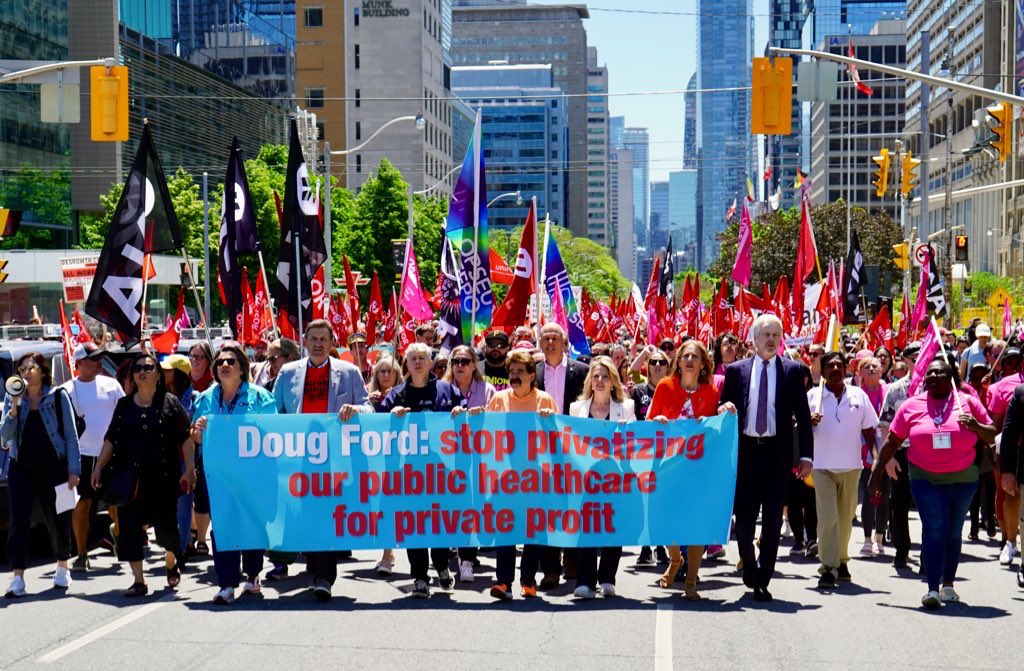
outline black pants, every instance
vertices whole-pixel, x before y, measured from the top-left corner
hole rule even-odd
[[[429,582],[429,568],[432,561],[436,571],[440,572],[448,569],[449,560],[451,555],[450,548],[435,548],[433,549],[408,549],[407,553],[410,566],[410,572],[413,579]]]
[[[577,587],[586,586],[595,589],[598,583],[602,584],[609,583],[614,585],[622,553],[622,547],[606,547],[600,548],[589,547],[578,549],[578,574],[576,582]],[[598,561],[598,553],[600,553],[600,565]]]
[[[337,578],[337,563],[339,558],[337,552],[306,552],[306,564],[307,570],[314,582],[318,580],[324,580],[333,585]]]
[[[895,456],[900,468],[898,479],[891,482],[890,499],[890,532],[895,553],[897,557],[906,558],[910,554],[911,542],[909,527],[909,511],[913,500],[911,492],[908,470],[907,451],[903,449],[899,449]]]
[[[263,568],[264,550],[222,550],[218,548],[215,531],[211,537],[213,545],[213,560],[219,587],[224,588],[230,587],[237,588],[241,581],[242,572],[248,577],[258,577]]]
[[[536,576],[540,563],[542,553],[546,547],[537,545],[524,545],[521,562],[520,585],[525,586],[536,587]],[[495,549],[496,553],[496,583],[511,586],[515,580],[516,546],[500,546]]]
[[[541,550],[539,561],[541,571],[546,575],[562,575],[562,565],[563,551],[566,564],[578,563],[578,548],[565,548],[546,546],[538,546]]]
[[[57,515],[55,505],[55,484],[67,479],[66,471],[61,474],[56,466],[43,464],[26,467],[11,459],[8,474],[7,486],[10,510],[7,547],[7,554],[13,569],[27,569],[32,512],[35,499],[39,499],[55,558],[62,561],[71,558],[71,526],[72,510]],[[54,464],[59,463],[54,454]]]
[[[463,547],[458,549],[458,558],[460,562],[468,561],[474,564],[478,556],[479,547]]]
[[[795,543],[806,544],[817,542],[817,513],[814,489],[794,475],[790,480],[787,495],[787,503],[788,517],[793,534]]]
[[[996,485],[993,471],[980,474],[979,481],[979,487],[970,506],[970,534],[977,534],[981,524],[989,534],[993,535],[996,529],[995,514],[994,510],[995,506]]]
[[[866,490],[871,476],[871,469],[864,468],[861,473],[859,484],[859,494],[861,498],[861,522],[865,540],[871,541],[872,534],[876,532],[884,537],[890,517],[890,479],[886,475],[882,480],[882,500],[878,505],[872,504],[870,493]]]
[[[781,447],[771,438],[761,445],[741,435],[740,439],[737,484],[734,509],[736,518],[735,531],[740,555],[744,565],[744,581],[767,589],[773,574],[777,558],[782,522],[782,513],[791,474],[791,467],[780,457]],[[754,543],[757,519],[760,512],[762,521],[759,559],[755,555]],[[791,454],[792,446],[786,446],[786,455]]]
[[[118,560],[127,562],[144,561],[144,542],[146,534],[144,526],[148,524],[154,528],[156,542],[166,550],[175,554],[176,562],[181,562],[181,547],[180,534],[177,519],[177,496],[153,493],[147,497],[144,492],[141,498],[129,504],[118,506],[118,524],[119,530],[117,548]],[[141,488],[145,492],[145,481]]]

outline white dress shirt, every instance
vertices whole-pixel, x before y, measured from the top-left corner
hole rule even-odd
[[[564,402],[566,378],[567,374],[567,358],[564,354],[560,362],[557,366],[550,366],[545,359],[544,365],[544,390],[553,398],[558,409],[559,414],[565,414]]]
[[[776,393],[776,355],[766,361],[756,354],[753,359],[750,381],[746,422],[744,429],[744,434],[749,436],[756,437],[772,436],[776,435],[775,397]],[[756,429],[757,412],[759,399],[761,374],[763,366],[767,366],[767,373],[768,389],[764,390],[767,394],[767,428],[763,434],[759,434]]]

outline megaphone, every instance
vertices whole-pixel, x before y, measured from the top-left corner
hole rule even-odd
[[[27,385],[24,379],[16,375],[8,378],[5,382],[5,393],[12,398],[17,398],[23,395],[27,389]]]

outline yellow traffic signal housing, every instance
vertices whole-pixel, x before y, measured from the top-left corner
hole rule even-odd
[[[755,57],[752,64],[752,101],[751,120],[752,134],[777,135],[789,135],[792,131],[792,101],[793,67],[792,58],[775,57],[774,64],[771,59],[763,57]]]
[[[124,66],[93,66],[90,70],[91,94],[91,141],[125,141],[129,140],[128,81],[128,68]]]
[[[888,177],[890,169],[890,161],[889,150],[883,147],[880,151],[880,155],[871,157],[879,168],[874,172],[875,178],[871,184],[876,187],[876,195],[880,198],[884,197],[886,191],[888,186]]]
[[[917,186],[918,175],[915,173],[923,161],[912,158],[912,154],[909,150],[902,160],[902,177],[900,187],[901,193],[906,198],[912,190]]]
[[[955,257],[957,261],[966,261],[969,259],[968,236],[964,235],[957,235],[955,239]]]
[[[909,244],[905,242],[891,246],[897,256],[892,260],[898,269],[902,270],[907,270],[910,268],[909,249]]]
[[[1012,148],[1012,132],[1013,106],[1006,103],[998,103],[985,109],[990,117],[989,124],[996,137],[991,141],[991,145],[998,153],[1000,161],[1005,161]]]

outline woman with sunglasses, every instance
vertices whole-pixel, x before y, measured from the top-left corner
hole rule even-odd
[[[726,332],[721,334],[715,339],[713,351],[714,377],[714,383],[717,389],[721,389],[725,374],[725,368],[737,360],[739,351],[739,339],[733,332]]]
[[[661,380],[667,376],[670,363],[670,356],[658,349],[651,346],[643,349],[639,357],[646,357],[646,381],[633,387],[630,395],[634,403],[635,413],[638,418],[646,418],[657,387]],[[636,562],[637,567],[652,566],[656,564],[655,557],[649,546],[643,546]],[[657,563],[669,563],[669,558],[664,547],[656,547]],[[634,361],[634,367],[638,362]]]
[[[266,378],[261,386],[269,392],[273,392],[273,388],[282,367],[287,363],[299,360],[301,358],[298,346],[295,341],[287,338],[280,338],[273,341],[268,348],[267,355],[267,360],[263,368]]]
[[[193,345],[189,350],[188,358],[191,367],[190,376],[192,383],[192,394],[197,395],[205,391],[213,382],[213,373],[210,365],[213,359],[213,352],[209,343],[203,341]],[[209,554],[209,547],[206,541],[210,525],[210,509],[208,493],[201,485],[195,493],[195,499],[193,503],[195,515],[194,527],[195,531],[195,554],[199,556],[205,556]],[[202,456],[200,451],[196,459],[197,477],[199,482],[203,482],[202,473]]]
[[[714,382],[713,361],[705,346],[699,340],[689,340],[680,347],[667,377],[658,384],[646,418],[666,424],[670,420],[682,418],[697,419],[718,414],[719,391]],[[697,590],[698,572],[705,547],[696,545],[687,547],[687,568],[683,596],[688,600],[697,600],[701,598]],[[670,565],[658,583],[665,588],[671,588],[682,565],[681,547],[669,546]]]
[[[270,392],[249,382],[249,362],[240,346],[236,344],[229,344],[222,347],[213,362],[213,373],[216,383],[199,396],[196,404],[195,419],[190,434],[193,442],[199,447],[204,443],[204,433],[209,417],[215,415],[276,414],[277,410],[274,398]],[[243,550],[218,550],[215,533],[213,539],[213,553],[214,565],[220,589],[214,597],[214,603],[223,605],[233,602],[243,572],[246,577],[242,590],[244,594],[261,594],[260,575],[263,563],[263,548]]]
[[[940,355],[929,363],[925,376],[925,392],[907,399],[899,408],[890,424],[888,437],[875,466],[868,487],[873,496],[880,496],[884,474],[895,480],[900,469],[893,457],[904,440],[909,439],[908,457],[910,485],[922,525],[922,561],[927,575],[928,591],[922,599],[922,605],[930,610],[940,608],[943,602],[960,601],[953,586],[960,558],[962,530],[966,514],[978,484],[975,445],[979,439],[988,445],[994,441],[996,431],[985,408],[975,397],[960,393],[956,390],[954,368]]]
[[[127,597],[145,596],[149,591],[143,572],[145,525],[154,526],[157,541],[165,550],[165,563],[168,586],[174,588],[180,583],[183,558],[180,553],[181,542],[177,521],[177,500],[180,494],[190,492],[195,486],[194,445],[190,435],[190,418],[178,398],[167,390],[155,356],[143,352],[134,357],[132,367],[132,394],[119,400],[91,477],[92,486],[99,490],[103,483],[105,466],[110,462],[117,470],[130,469],[137,481],[129,501],[118,506],[119,534],[117,549],[118,559],[129,563],[135,581],[123,594]]]
[[[78,486],[80,471],[79,443],[70,398],[60,387],[54,386],[46,360],[40,353],[25,354],[17,363],[16,370],[26,384],[25,392],[19,397],[5,396],[0,423],[0,441],[10,452],[7,486],[10,501],[7,552],[14,574],[5,595],[8,599],[26,595],[24,575],[28,557],[32,512],[35,500],[39,500],[57,561],[53,581],[54,588],[69,588],[71,580],[67,562],[72,553],[71,534],[72,509],[57,514],[55,486],[65,484],[70,490]]]
[[[442,379],[455,387],[465,400],[464,407],[468,410],[478,408],[484,408],[496,392],[495,388],[485,380],[478,366],[478,359],[474,350],[466,345],[460,345],[451,350],[448,371]],[[477,547],[458,548],[458,556],[460,568],[459,581],[469,583],[475,581],[474,568],[478,552]]]

